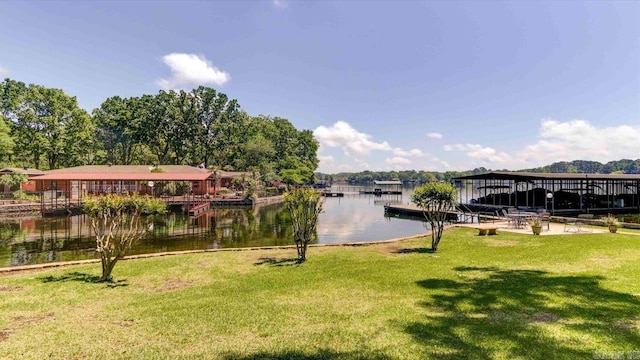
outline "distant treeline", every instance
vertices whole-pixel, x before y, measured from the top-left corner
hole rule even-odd
[[[445,181],[450,182],[453,178],[463,176],[486,173],[492,171],[483,167],[472,170],[457,172],[456,171],[444,172],[414,171],[416,170],[380,172],[366,171],[355,173],[347,173],[329,174],[317,173],[316,176],[319,180],[331,182],[344,182],[360,184],[367,184],[374,180],[400,180],[404,183],[424,183],[432,181]],[[640,159],[634,160],[622,159],[624,160],[613,161],[603,164],[598,162],[578,160],[569,162],[559,162],[549,165],[532,169],[524,169],[518,171],[546,173],[593,173],[610,174],[614,173],[623,174],[640,174]],[[494,170],[497,171],[509,171],[507,170]]]
[[[6,79],[0,83],[0,166],[32,167],[44,170],[91,164],[177,164],[196,165],[233,171],[258,171],[266,182],[278,180],[288,183],[302,183],[313,181],[318,162],[317,154],[318,144],[310,130],[297,130],[287,119],[265,116],[251,116],[241,109],[238,102],[211,88],[201,86],[190,91],[161,91],[157,94],[126,98],[116,96],[108,98],[90,114],[79,107],[75,98],[57,89]]]
[[[577,160],[569,162],[559,162],[549,165],[537,168],[521,170],[521,171],[532,172],[561,173],[583,173],[616,174],[640,174],[640,159],[633,160],[623,159],[622,160],[612,161],[605,164],[599,162],[593,161]]]

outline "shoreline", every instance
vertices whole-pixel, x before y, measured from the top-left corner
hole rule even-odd
[[[126,256],[120,260],[131,260],[171,256],[204,253],[252,251],[296,249],[296,245],[282,245],[280,246],[268,246],[252,247],[230,248],[210,249],[188,250],[142,254]],[[100,258],[90,259],[47,263],[9,267],[0,267],[0,277],[36,272],[42,271],[55,268],[64,268],[73,266],[100,263]],[[428,236],[432,233],[429,229],[425,234],[420,234],[403,237],[384,240],[377,240],[361,242],[345,243],[311,244],[308,247],[351,247],[372,246],[381,244],[398,242],[410,240]],[[453,225],[445,226],[445,230],[450,229]]]
[[[0,221],[5,220],[14,220],[17,218],[25,217],[32,218],[45,218],[41,212],[41,203],[39,202],[16,200],[5,200],[0,202]],[[231,199],[215,198],[211,198],[211,204],[212,208],[218,207],[222,208],[232,206],[241,206],[260,207],[284,202],[284,195],[277,195],[275,196],[271,196],[258,198],[254,201],[243,199],[229,198]],[[66,214],[61,216],[67,216]],[[9,203],[4,202],[9,201]]]

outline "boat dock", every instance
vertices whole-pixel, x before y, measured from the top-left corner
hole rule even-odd
[[[388,204],[384,206],[385,215],[399,216],[403,216],[415,218],[420,218],[424,219],[423,210],[419,207],[415,205],[409,204],[398,204],[396,205]],[[455,209],[447,212],[447,221],[458,222],[468,220],[463,216],[466,219],[462,220],[460,215],[465,215],[469,216],[471,214],[465,214]]]
[[[424,216],[422,209],[414,205],[408,204],[386,204],[384,206],[385,214],[401,215],[413,217],[419,217],[423,218]]]
[[[363,190],[359,191],[360,194],[364,194],[383,195],[401,195],[403,191],[389,190],[384,190],[377,188],[373,190]]]
[[[211,203],[209,202],[204,202],[206,203],[194,204],[191,206],[187,205],[186,207],[185,205],[185,212],[187,212],[190,217],[194,217],[206,212],[210,209]]]
[[[344,193],[343,192],[339,192],[323,191],[322,194],[322,196],[327,197],[344,197]]]

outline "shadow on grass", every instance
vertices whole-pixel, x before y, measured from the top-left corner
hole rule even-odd
[[[72,272],[57,276],[46,276],[39,279],[44,283],[57,282],[77,281],[81,282],[101,284],[102,283],[97,283],[101,276],[92,275],[84,273],[76,272]],[[111,282],[103,282],[106,286],[111,288],[118,287],[124,287],[129,285],[125,280],[119,280]]]
[[[559,276],[541,271],[523,270],[503,270],[492,268],[460,267],[455,269],[462,280],[432,279],[421,280],[417,284],[433,293],[421,305],[434,312],[422,321],[409,323],[405,329],[431,356],[444,359],[475,358],[547,358],[551,359],[592,358],[603,346],[620,351],[637,351],[640,343],[640,300],[631,295],[602,288],[599,283],[604,278],[597,276]]]
[[[402,248],[404,249],[399,249],[393,253],[398,254],[405,254],[418,253],[422,254],[427,253],[434,253],[434,251],[430,248]]]
[[[297,258],[280,258],[280,259],[273,257],[260,257],[257,262],[253,264],[257,266],[262,265],[276,266],[280,267],[285,266],[292,266],[299,265]]]
[[[334,359],[357,360],[385,360],[389,358],[383,355],[362,353],[363,352],[345,352],[341,353],[329,350],[320,350],[314,353],[308,353],[297,351],[269,352],[262,352],[248,355],[228,354],[222,359],[231,360],[311,360],[330,360]]]

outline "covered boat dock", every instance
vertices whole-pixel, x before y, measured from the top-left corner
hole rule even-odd
[[[537,211],[546,211],[554,215],[574,215],[584,213],[602,214],[611,213],[640,213],[640,174],[605,174],[559,173],[501,172],[491,172],[489,173],[472,175],[455,178],[454,182],[459,191],[459,201],[472,211],[486,212],[492,209],[499,213],[499,209],[516,208]]]
[[[381,180],[376,180],[372,182],[374,186],[373,189],[369,189],[360,191],[361,194],[386,195],[398,195],[402,194],[402,182],[398,180],[383,181]]]
[[[209,203],[221,186],[231,184],[232,174],[183,165],[163,165],[159,166],[139,165],[88,165],[76,167],[49,171],[35,178],[36,189],[40,194],[41,211],[43,215],[74,213],[81,207],[86,196],[115,193],[139,193],[161,198],[170,206],[181,206],[190,212],[194,207],[204,203]]]

